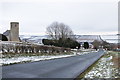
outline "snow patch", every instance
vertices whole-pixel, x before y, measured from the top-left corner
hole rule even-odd
[[[0,59],[0,64],[6,65],[4,64],[7,64],[16,63],[28,61],[34,62],[33,61],[47,60],[53,59],[60,58],[61,58],[74,56],[76,55],[59,55],[57,56],[32,56],[28,57],[30,56],[24,57],[18,57],[6,58]]]

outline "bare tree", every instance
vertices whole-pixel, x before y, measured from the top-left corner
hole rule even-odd
[[[59,23],[58,22],[54,22],[49,26],[48,26],[46,30],[47,30],[47,34],[48,34],[50,38],[55,39],[57,39],[57,34],[58,36],[57,31],[58,33],[58,27]]]
[[[50,26],[48,26],[46,30],[47,30],[47,32],[48,36],[52,39],[56,39],[57,40],[61,38],[64,39],[69,38],[73,39],[73,34],[74,36],[73,32],[69,26],[64,24],[64,23],[53,22]]]
[[[100,48],[98,47],[101,46],[101,42],[97,40],[94,40],[92,44],[93,44],[93,45],[96,50]]]

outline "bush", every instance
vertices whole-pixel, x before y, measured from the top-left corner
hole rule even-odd
[[[84,48],[87,49],[89,48],[89,43],[88,42],[84,42]]]
[[[43,39],[42,41],[44,45],[51,45],[60,47],[71,48],[76,48],[76,47],[80,48],[80,44],[76,41],[69,38],[63,40],[61,37],[59,40],[53,40]]]
[[[7,37],[5,35],[1,34],[0,35],[0,40],[4,41],[8,41]]]

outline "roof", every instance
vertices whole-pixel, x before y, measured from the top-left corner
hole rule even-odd
[[[10,34],[10,30],[7,30],[7,31],[3,33],[3,35],[8,36]]]

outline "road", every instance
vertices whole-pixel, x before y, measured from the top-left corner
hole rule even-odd
[[[4,78],[75,78],[81,73],[85,70],[99,58],[105,53],[103,50],[101,50],[95,53],[91,53],[83,55],[79,56],[81,55],[71,57],[58,59],[50,60],[35,62],[30,63],[18,64],[11,65],[7,66],[3,66],[2,69],[3,74],[2,72],[3,79]]]

